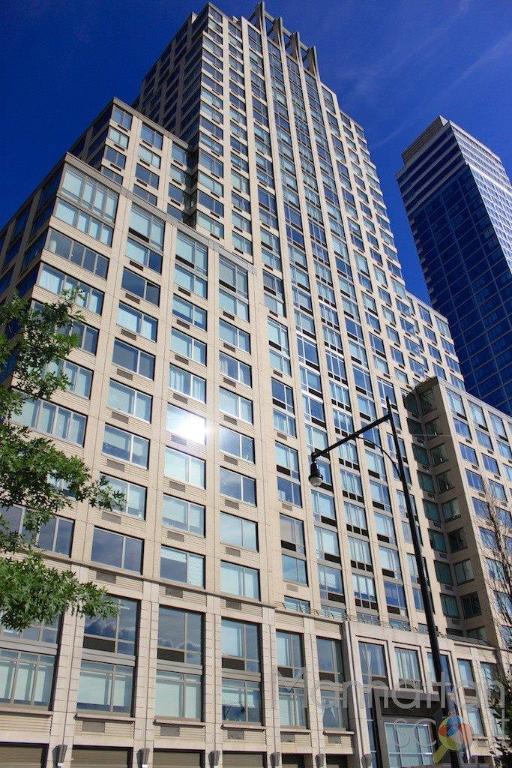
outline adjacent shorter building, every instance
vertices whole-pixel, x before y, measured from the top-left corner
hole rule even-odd
[[[483,144],[451,121],[439,116],[410,146],[402,155],[404,164],[398,175],[398,181],[433,305],[448,319],[467,388],[471,393],[512,415],[512,186],[500,159]]]

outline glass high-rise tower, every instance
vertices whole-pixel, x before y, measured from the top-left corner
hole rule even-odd
[[[411,145],[403,154],[404,165],[398,175],[399,184],[434,307],[447,317],[468,390],[501,410],[512,413],[512,186],[500,159],[479,141],[451,121],[439,116]]]
[[[28,402],[21,421],[80,457],[126,496],[114,514],[75,503],[41,533],[40,544],[51,562],[102,585],[119,600],[119,614],[112,622],[65,615],[58,623],[16,634],[0,629],[0,764],[71,768],[217,768],[350,768],[430,764],[437,695],[403,494],[393,468],[393,442],[385,425],[321,463],[324,482],[318,489],[308,486],[309,453],[383,414],[387,397],[391,401],[413,494],[448,683],[457,688],[457,707],[476,733],[467,756],[489,762],[496,734],[484,691],[505,651],[510,626],[499,611],[489,500],[496,498],[507,527],[506,505],[512,494],[512,424],[508,418],[466,394],[446,318],[406,291],[377,176],[361,126],[340,109],[336,96],[320,79],[315,51],[260,6],[250,19],[229,17],[210,5],[185,23],[146,77],[134,107],[113,99],[0,232],[0,298],[16,290],[36,303],[54,300],[65,288],[79,285],[83,321],[74,328],[80,342],[64,365],[71,384],[54,402]],[[24,510],[5,510],[15,530],[22,530]]]

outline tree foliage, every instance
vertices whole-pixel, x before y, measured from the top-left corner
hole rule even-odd
[[[121,500],[122,494],[112,492],[104,480],[94,481],[88,468],[80,457],[66,454],[47,438],[35,435],[22,422],[23,410],[28,401],[39,399],[49,400],[70,384],[62,370],[62,362],[78,343],[72,327],[81,319],[75,308],[76,293],[69,293],[57,302],[32,307],[26,300],[16,297],[0,306],[0,432],[0,610],[2,625],[19,631],[36,622],[53,620],[66,610],[88,615],[107,615],[114,612],[114,605],[103,590],[91,583],[82,583],[71,570],[52,568],[45,561],[36,541],[41,527],[53,517],[81,501],[105,509],[113,509]],[[23,532],[12,531],[5,513],[12,506],[25,507]]]

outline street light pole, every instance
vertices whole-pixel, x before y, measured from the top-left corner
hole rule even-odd
[[[330,446],[321,450],[315,449],[311,454],[311,468],[309,478],[311,484],[318,487],[323,481],[322,475],[317,463],[317,459],[328,454],[333,450],[348,442],[361,437],[364,433],[385,422],[390,422],[396,458],[396,462],[389,457],[401,481],[405,502],[407,517],[410,526],[419,583],[421,591],[432,655],[435,678],[440,687],[441,709],[443,719],[455,713],[451,711],[444,694],[442,662],[435,620],[417,526],[416,522],[398,437],[389,399],[386,398],[387,413],[360,429],[345,436]],[[454,750],[449,750],[450,760],[452,768],[460,768],[459,753]]]

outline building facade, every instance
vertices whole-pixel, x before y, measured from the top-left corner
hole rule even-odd
[[[383,414],[387,397],[391,401],[416,508],[448,682],[457,690],[458,709],[475,731],[468,755],[488,764],[497,733],[484,694],[505,649],[492,584],[483,570],[486,556],[458,442],[456,418],[478,439],[469,402],[484,409],[488,438],[499,459],[504,508],[512,492],[512,423],[467,397],[446,319],[406,291],[377,176],[361,127],[340,109],[335,94],[320,81],[315,52],[259,6],[252,18],[229,18],[210,5],[189,19],[146,77],[134,108],[115,99],[102,112],[0,233],[0,296],[5,299],[15,290],[35,303],[55,300],[62,290],[78,286],[83,321],[73,328],[81,343],[64,364],[71,386],[53,403],[29,402],[20,418],[35,431],[53,437],[62,450],[79,456],[126,495],[119,511],[106,513],[79,503],[42,530],[39,542],[53,565],[105,586],[120,604],[113,621],[65,616],[54,626],[34,627],[21,635],[1,630],[0,760],[2,765],[49,766],[292,768],[429,765],[432,761],[432,719],[438,702],[403,496],[393,469],[391,433],[384,425],[320,463],[325,483],[319,488],[308,487],[309,454]],[[23,530],[23,509],[6,510],[15,530]],[[463,523],[467,539],[464,547],[452,533]],[[459,397],[467,405],[463,416],[451,413]],[[414,712],[401,706],[418,696]],[[439,455],[451,461],[445,473]]]
[[[500,159],[479,141],[458,126],[439,116],[411,145],[403,154],[404,165],[397,176],[433,305],[448,318],[467,388],[470,392],[508,414],[512,413],[512,208],[512,186]]]

